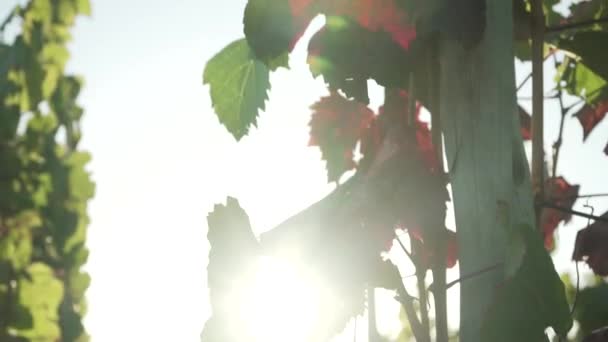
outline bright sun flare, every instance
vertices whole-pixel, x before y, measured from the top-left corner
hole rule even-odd
[[[320,304],[318,293],[320,287],[312,281],[312,277],[306,276],[302,268],[277,258],[261,257],[258,261],[253,280],[246,294],[240,309],[241,318],[245,323],[247,336],[249,341],[268,342],[291,341],[298,342],[307,340],[313,329]]]

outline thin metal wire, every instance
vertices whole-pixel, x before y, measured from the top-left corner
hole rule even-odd
[[[574,315],[574,313],[577,303],[580,290],[580,277],[579,266],[578,261],[575,261],[576,277],[576,285],[575,294],[572,307],[571,310],[571,315]],[[584,206],[584,207],[590,209],[590,215],[593,216],[594,212],[594,207],[588,204],[589,200],[588,198]],[[588,218],[587,227],[585,228],[588,228],[591,224],[591,218]]]
[[[580,289],[580,276],[579,265],[578,261],[575,260],[576,283],[575,292],[572,306],[570,311],[570,315],[573,319],[578,300]],[[589,199],[588,198],[586,202],[584,205],[585,208],[590,208],[590,216],[593,216],[594,212],[594,207],[588,204]],[[591,221],[591,217],[587,217],[588,219],[587,225],[586,228],[590,227]],[[562,336],[558,336],[558,340],[559,342],[563,341],[563,340]]]

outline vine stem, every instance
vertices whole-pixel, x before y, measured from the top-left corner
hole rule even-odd
[[[533,75],[533,72],[530,72],[520,83],[516,88],[516,92],[518,92],[527,82],[527,81],[531,79]],[[555,50],[551,50],[551,52],[545,56],[544,55],[543,62],[549,58],[549,57],[555,53]]]
[[[564,127],[565,119],[567,112],[563,102],[562,91],[561,87],[557,87],[557,99],[558,97],[561,112],[561,116],[558,136],[556,140],[553,145],[553,153],[552,174],[552,178],[556,178],[557,166],[562,143],[563,131]],[[557,58],[554,53],[553,57],[554,63],[555,68],[557,69],[559,65],[558,64]]]
[[[532,177],[532,186],[535,197],[535,203],[540,203],[544,198],[544,133],[543,124],[544,98],[543,81],[544,77],[543,68],[543,63],[544,59],[543,54],[545,21],[542,0],[531,0],[532,24],[532,95],[533,99],[532,104]],[[537,225],[540,219],[540,209],[537,205],[536,216]]]
[[[400,302],[404,309],[411,328],[416,341],[424,341],[424,331],[413,304],[413,297],[409,295],[402,282],[397,292],[396,299]]]

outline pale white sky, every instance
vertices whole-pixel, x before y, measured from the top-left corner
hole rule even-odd
[[[94,279],[87,295],[90,308],[85,322],[94,342],[118,341],[199,341],[199,334],[209,313],[206,286],[207,245],[206,234],[206,215],[215,203],[224,201],[227,195],[237,197],[250,216],[254,228],[259,232],[268,229],[318,199],[332,188],[326,184],[324,167],[317,149],[307,147],[309,107],[324,91],[321,80],[313,80],[304,61],[303,46],[299,46],[291,62],[292,71],[282,70],[272,75],[272,89],[266,111],[258,121],[258,127],[238,144],[217,121],[211,107],[207,88],[202,86],[202,72],[206,61],[229,42],[242,36],[242,16],[245,0],[208,1],[202,0],[147,1],[143,0],[93,0],[93,16],[79,20],[75,28],[68,71],[85,76],[86,84],[79,101],[85,109],[82,147],[92,153],[93,160],[89,168],[97,185],[97,193],[90,205],[91,222],[88,238],[90,258],[86,268]],[[582,129],[574,119],[567,119],[560,169],[572,183],[581,183],[581,193],[608,192],[608,183],[604,178],[608,170],[608,158],[601,153],[608,137],[608,122],[603,122],[582,146]],[[586,221],[575,219],[574,224],[560,232],[564,245],[556,255],[559,270],[569,269],[573,235]],[[555,102],[547,104],[548,121],[547,136],[548,146],[555,138],[558,112]],[[607,199],[591,199],[597,214],[608,209]],[[0,3],[0,17],[14,4],[23,1],[10,0]],[[529,70],[524,66],[519,69],[520,79]],[[575,208],[582,209],[583,201],[578,201]]]

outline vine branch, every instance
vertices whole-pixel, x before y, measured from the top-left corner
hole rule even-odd
[[[418,318],[415,308],[413,304],[414,297],[410,296],[402,283],[397,291],[398,295],[396,296],[396,300],[400,302],[403,307],[405,312],[416,341],[424,341],[424,331],[421,323]]]
[[[520,83],[517,87],[516,90],[517,93],[527,82],[527,81],[531,79],[533,75],[533,72],[530,72]],[[549,57],[555,53],[555,50],[550,50],[552,51],[545,56],[544,55],[543,62],[549,58]]]
[[[546,27],[545,32],[552,34],[559,33],[564,31],[582,28],[584,27],[602,23],[608,23],[608,16],[604,16],[596,19],[592,19],[578,22],[568,23],[554,26]]]
[[[593,215],[585,213],[571,209],[559,206],[553,203],[548,202],[544,202],[543,204],[542,202],[542,207],[550,208],[553,209],[568,213],[573,215],[582,217],[595,220],[595,221],[599,221],[608,223],[608,217],[605,217]]]
[[[608,197],[608,193],[597,193],[595,194],[590,194],[571,196],[567,198],[587,198],[604,197]]]
[[[8,15],[0,25],[0,33],[3,33],[6,27],[21,10],[21,6],[17,5],[11,10]]]
[[[557,90],[557,97],[559,101],[561,116],[558,136],[556,140],[553,145],[553,154],[552,173],[552,177],[555,178],[557,170],[557,165],[559,158],[560,151],[561,149],[564,125],[567,111],[564,105],[562,95],[562,89],[558,85]],[[555,55],[553,55],[553,59],[555,68],[558,68],[559,64]]]

